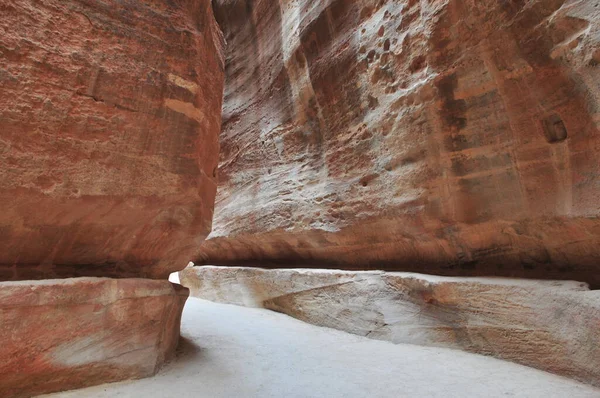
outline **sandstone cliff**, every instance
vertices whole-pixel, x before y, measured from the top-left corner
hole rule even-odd
[[[172,271],[183,268],[210,230],[215,194],[223,78],[222,39],[208,0],[145,1],[85,0],[0,0],[0,280],[35,279],[83,275],[165,277]]]
[[[600,10],[593,1],[537,0],[466,0],[328,1],[216,0],[216,15],[227,39],[226,84],[217,205],[211,238],[204,243],[197,263],[216,264],[329,267],[422,271],[441,274],[483,274],[581,279],[599,286],[600,203],[599,152]]]

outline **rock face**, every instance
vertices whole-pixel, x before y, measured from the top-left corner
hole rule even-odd
[[[192,267],[180,272],[181,283],[190,288],[192,296],[219,302],[272,309],[316,325],[330,327],[368,337],[392,342],[453,348],[497,357],[576,379],[600,387],[600,291],[589,291],[585,282],[524,280],[497,278],[469,278],[437,277],[419,274],[403,273],[297,270],[266,270],[251,268]]]
[[[110,382],[153,375],[166,360],[173,355],[178,341],[181,313],[189,291],[181,286],[165,281],[134,279],[77,278],[64,280],[0,282],[0,359],[0,397],[23,397]]]
[[[222,37],[214,18],[209,0],[141,1],[89,0],[0,0],[0,201],[0,280],[49,278],[83,275],[165,277],[172,271],[183,268],[210,230],[215,193],[223,82]]]
[[[401,270],[460,275],[500,275],[583,280],[600,286],[600,232],[599,91],[600,67],[600,9],[591,1],[540,0],[498,1],[494,0],[360,1],[338,0],[281,2],[273,0],[251,1],[216,0],[216,15],[227,39],[226,86],[217,205],[211,238],[204,243],[196,264],[325,267]]]

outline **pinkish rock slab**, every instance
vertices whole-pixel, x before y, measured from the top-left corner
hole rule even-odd
[[[188,296],[188,289],[165,281],[134,279],[77,278],[61,280],[4,282],[0,284],[0,397],[23,397],[129,379],[141,378],[155,374],[164,362],[173,356],[178,341],[182,309]]]
[[[496,357],[576,379],[600,387],[600,291],[590,291],[585,283],[570,281],[548,281],[496,278],[441,277],[409,273],[361,272],[326,270],[268,270],[252,268],[192,267],[179,272],[181,283],[190,288],[192,296],[219,302],[271,309],[319,326],[329,327],[372,338],[394,342],[453,348]]]

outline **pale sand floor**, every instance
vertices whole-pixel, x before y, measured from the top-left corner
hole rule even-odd
[[[185,307],[182,324],[182,342],[177,359],[170,363],[154,378],[103,385],[50,396],[59,397],[283,397],[369,398],[374,397],[531,397],[556,398],[600,397],[600,390],[560,377],[504,361],[454,350],[395,344],[373,340],[330,329],[317,327],[268,310],[239,307],[190,298]]]

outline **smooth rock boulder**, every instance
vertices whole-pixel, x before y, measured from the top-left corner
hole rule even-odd
[[[92,0],[0,0],[0,280],[33,279],[79,276],[98,276],[167,278],[169,273],[184,267],[210,231],[215,196],[223,82],[222,35],[215,21],[209,0],[142,1]]]
[[[4,282],[0,284],[0,396],[5,397],[27,397],[39,394],[78,388],[110,382],[146,377],[155,374],[163,363],[173,355],[178,342],[182,309],[189,294],[189,290],[169,282],[137,279],[76,278],[60,280]]]
[[[220,267],[191,267],[179,272],[181,283],[190,289],[192,296],[224,303],[271,309],[319,326],[329,327],[372,338],[392,342],[452,348],[496,357],[572,378],[600,387],[600,291],[590,291],[585,283],[570,281],[548,281],[495,278],[442,277],[411,273],[361,272],[326,270],[267,270],[254,268]]]
[[[194,262],[198,264],[393,270],[452,275],[491,275],[581,280],[600,287],[600,183],[599,147],[600,10],[593,1],[401,0],[246,1],[216,0],[215,13],[227,39],[226,76],[218,194],[213,231]]]

